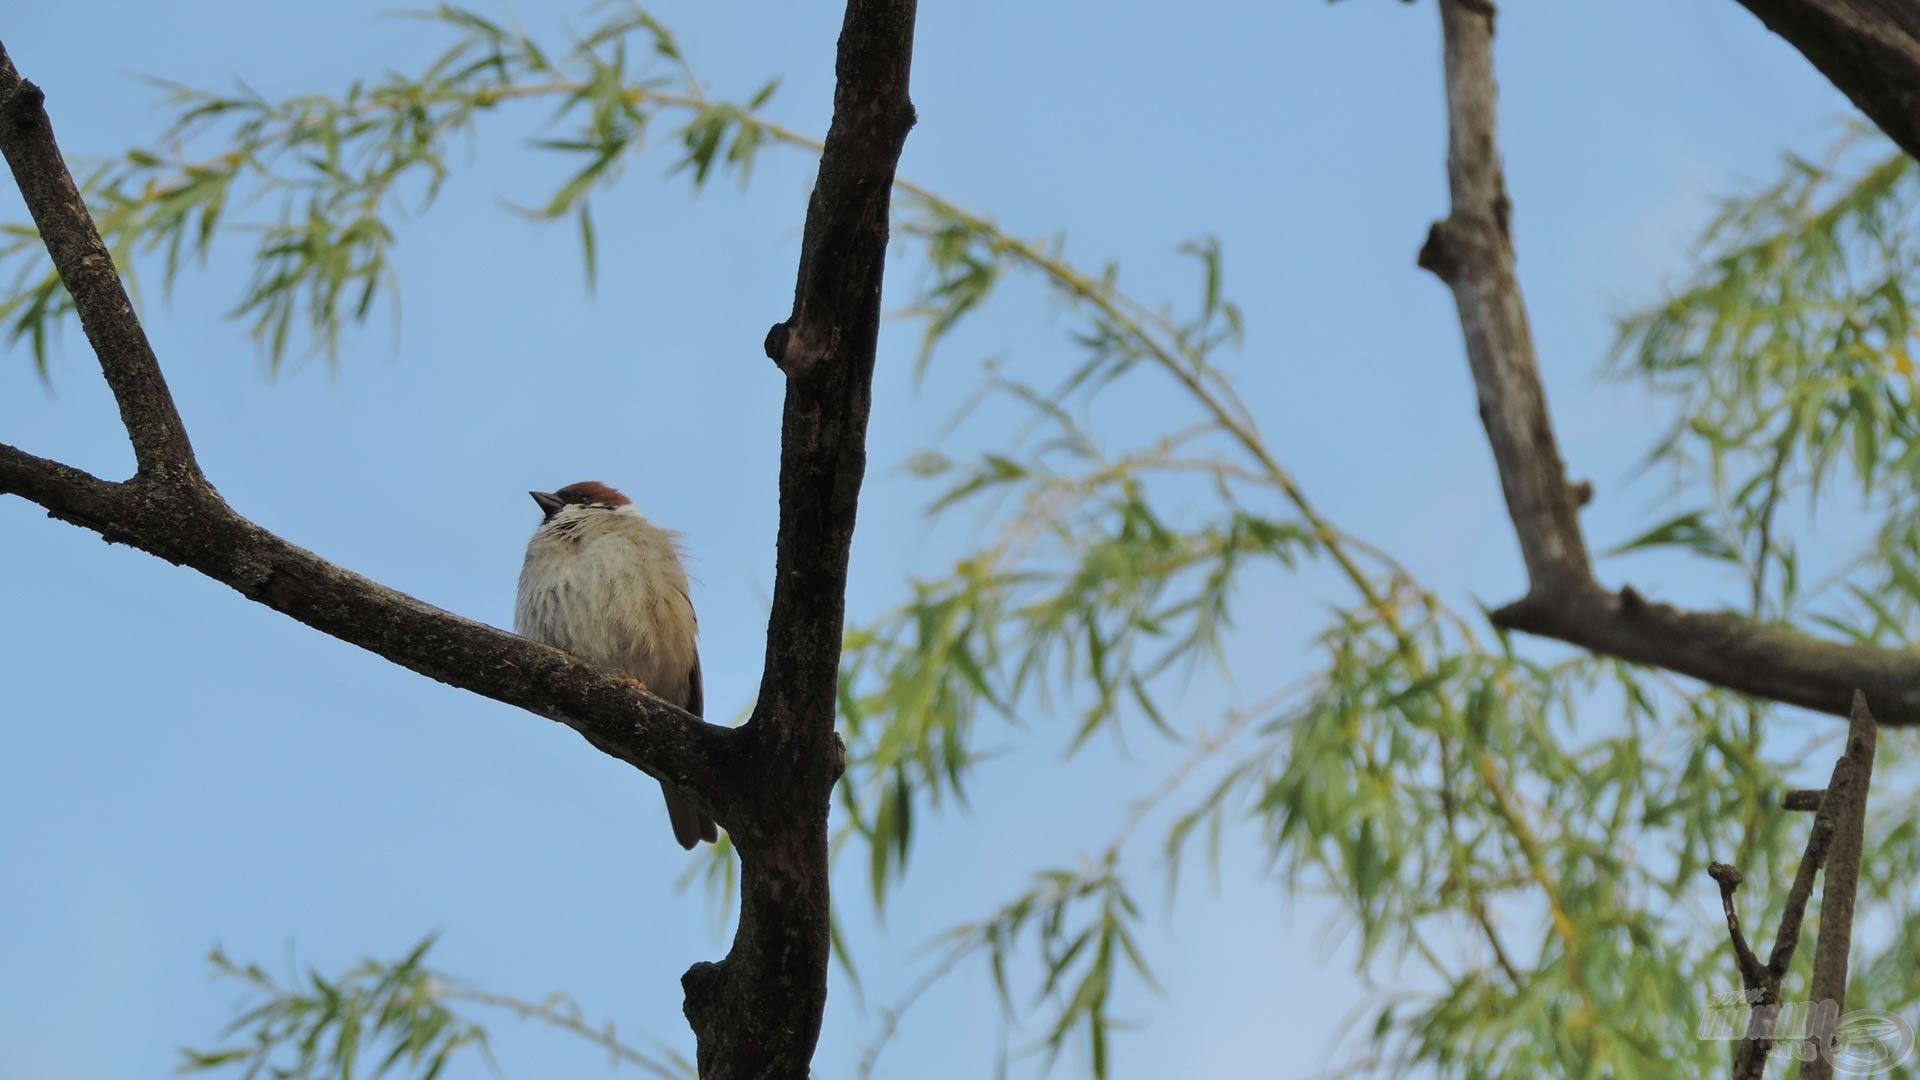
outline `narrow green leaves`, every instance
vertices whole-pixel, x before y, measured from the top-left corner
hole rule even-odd
[[[423,962],[434,940],[429,936],[397,964],[368,960],[333,979],[314,971],[281,982],[256,964],[239,965],[217,949],[208,958],[219,976],[240,983],[247,994],[240,1013],[223,1034],[223,1046],[207,1050],[185,1049],[178,1072],[186,1073],[237,1068],[247,1080],[262,1076],[295,1080],[386,1076],[402,1065],[409,1076],[433,1077],[464,1050],[486,1051],[485,1030],[456,1017],[445,1004]]]

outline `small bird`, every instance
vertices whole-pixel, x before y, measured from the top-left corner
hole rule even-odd
[[[588,663],[618,673],[697,717],[703,714],[702,674],[696,646],[697,622],[681,560],[677,534],[653,525],[618,491],[598,481],[582,481],[551,492],[529,491],[545,517],[530,541],[518,585],[514,622],[518,634],[566,650]],[[716,824],[693,804],[688,794],[663,779],[662,788],[675,839],[685,849],[717,840]]]

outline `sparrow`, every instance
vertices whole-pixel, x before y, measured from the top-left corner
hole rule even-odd
[[[678,534],[653,525],[618,491],[598,481],[582,481],[551,492],[529,491],[544,516],[528,545],[518,584],[514,621],[517,634],[566,650],[585,662],[616,673],[698,717],[704,713],[702,675],[696,646],[697,624],[682,563]],[[699,810],[685,791],[662,779],[661,784],[675,839],[685,850],[717,839],[716,823]]]

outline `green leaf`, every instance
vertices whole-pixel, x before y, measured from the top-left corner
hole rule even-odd
[[[1693,510],[1678,515],[1607,551],[1608,556],[1657,547],[1680,547],[1706,558],[1727,562],[1739,562],[1739,554],[1716,529],[1707,523],[1705,510]]]

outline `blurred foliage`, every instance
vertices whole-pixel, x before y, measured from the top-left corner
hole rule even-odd
[[[975,922],[953,929],[924,977],[883,1010],[864,1076],[924,990],[964,962],[985,962],[1021,1047],[1050,1065],[1070,1043],[1097,1077],[1113,1061],[1117,997],[1155,984],[1139,942],[1139,877],[1175,884],[1196,849],[1215,865],[1226,842],[1256,845],[1288,888],[1336,897],[1356,937],[1361,973],[1390,985],[1344,1037],[1371,1071],[1425,1067],[1446,1076],[1676,1076],[1722,1070],[1727,1046],[1694,1037],[1705,995],[1737,984],[1703,866],[1725,858],[1746,872],[1742,917],[1769,937],[1807,825],[1778,808],[1788,780],[1824,776],[1832,746],[1782,737],[1784,713],[1641,668],[1510,641],[1423,586],[1387,553],[1330,523],[1286,469],[1233,387],[1243,314],[1225,295],[1225,258],[1211,239],[1180,248],[1196,282],[1183,303],[1147,304],[1123,288],[1119,268],[1081,269],[1060,239],[1026,240],[920,186],[900,182],[895,235],[928,269],[905,312],[920,323],[922,367],[1006,289],[1038,284],[1069,323],[1065,350],[984,369],[976,409],[1027,417],[1024,439],[958,460],[930,447],[908,463],[930,486],[929,512],[986,522],[984,543],[910,586],[898,609],[849,630],[840,701],[850,765],[839,792],[846,823],[833,841],[882,910],[903,881],[928,816],[962,806],[997,737],[1074,754],[1096,737],[1177,744],[1186,754],[1119,824]],[[1789,158],[1780,182],[1724,204],[1685,283],[1623,326],[1619,368],[1672,406],[1676,423],[1647,459],[1671,475],[1675,513],[1616,550],[1676,549],[1739,575],[1738,609],[1872,641],[1910,641],[1920,606],[1911,312],[1915,167],[1876,137],[1854,132],[1822,163]],[[774,83],[740,104],[708,100],[670,32],[640,8],[610,4],[564,51],[452,6],[426,13],[454,42],[422,71],[286,101],[165,86],[177,123],[158,143],[88,172],[84,190],[123,269],[157,255],[164,285],[230,233],[252,235],[253,284],[234,306],[276,365],[304,338],[324,352],[398,289],[389,256],[400,219],[431,207],[455,142],[511,102],[545,101],[553,111],[532,147],[568,162],[567,177],[521,211],[577,227],[590,286],[596,258],[591,199],[664,129],[668,165],[698,188],[721,174],[746,180],[761,148],[819,144],[764,117]],[[216,957],[254,996],[225,1049],[190,1056],[191,1065],[350,1075],[368,1053],[428,1076],[453,1052],[485,1044],[415,953],[406,962],[282,984]],[[1887,778],[1876,798],[1862,902],[1889,924],[1864,944],[1855,991],[1879,1008],[1911,1010],[1920,997],[1914,942],[1914,792]],[[28,228],[11,226],[0,252],[14,274],[0,314],[42,367],[67,303]],[[1296,657],[1235,671],[1236,614],[1284,587],[1307,599],[1332,589],[1322,631],[1307,643],[1259,642],[1256,654]],[[1845,489],[1865,505],[1869,549],[1819,582],[1806,579],[1789,528]],[[1234,688],[1246,704],[1212,717],[1182,707],[1182,689],[1196,678]],[[1155,396],[1157,428],[1101,422],[1121,386]],[[730,900],[734,862],[723,844],[687,874]],[[534,1015],[593,1038],[573,1008]],[[1883,754],[1911,756],[1911,739],[1889,732]],[[836,927],[834,951],[850,975],[856,968]]]
[[[1678,547],[1741,569],[1766,617],[1804,619],[1852,639],[1910,644],[1920,580],[1912,560],[1920,517],[1920,424],[1914,413],[1916,382],[1911,350],[1919,332],[1910,300],[1918,286],[1920,167],[1876,133],[1853,127],[1818,162],[1788,155],[1779,180],[1751,194],[1724,200],[1702,238],[1698,266],[1682,287],[1623,323],[1618,367],[1671,404],[1674,426],[1647,456],[1701,502],[1626,545]],[[1805,582],[1794,543],[1775,527],[1786,510],[1804,518],[1845,495],[1869,507],[1872,537],[1858,559]]]

